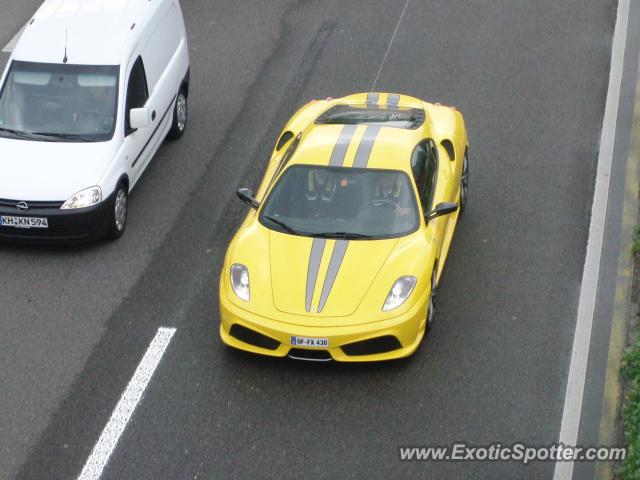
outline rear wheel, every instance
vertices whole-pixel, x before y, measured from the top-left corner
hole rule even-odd
[[[429,332],[435,313],[435,300],[436,294],[437,272],[437,266],[435,264],[432,272],[431,283],[431,287],[428,304],[428,310],[427,314],[425,332]]]
[[[124,183],[120,183],[116,189],[114,197],[111,203],[111,215],[109,229],[107,233],[107,237],[112,240],[119,238],[123,235],[126,227],[127,213],[128,189]]]
[[[188,116],[187,96],[184,88],[181,89],[176,98],[173,114],[173,123],[168,135],[170,139],[176,140],[182,137],[186,129]]]
[[[460,213],[463,213],[466,207],[468,200],[469,178],[469,174],[468,155],[465,151],[465,155],[463,161],[463,166],[461,178],[460,191],[460,205],[459,207]]]

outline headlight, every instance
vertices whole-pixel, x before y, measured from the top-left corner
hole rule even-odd
[[[94,205],[102,201],[102,193],[100,187],[95,186],[81,191],[71,197],[62,205],[61,209],[73,209],[86,208]]]
[[[394,309],[403,304],[410,295],[415,287],[417,280],[415,277],[409,276],[404,276],[396,280],[387,297],[383,306],[382,310],[386,312]]]
[[[250,297],[249,273],[247,267],[241,264],[233,264],[231,267],[231,285],[233,290],[238,297],[243,300],[248,302]]]

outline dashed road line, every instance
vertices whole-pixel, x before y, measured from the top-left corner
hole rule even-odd
[[[104,428],[90,456],[86,462],[77,480],[98,480],[101,475],[130,419],[142,397],[144,392],[176,331],[176,328],[160,328],[148,348],[114,410],[108,422]]]

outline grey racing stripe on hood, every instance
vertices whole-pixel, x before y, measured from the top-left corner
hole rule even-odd
[[[335,145],[333,149],[329,164],[329,166],[335,166],[339,167],[343,165],[347,151],[358,125],[345,125],[342,129]]]
[[[337,240],[332,253],[327,273],[322,290],[318,309],[318,313],[321,313],[325,305],[332,288],[345,255],[349,242],[345,240]]]
[[[312,245],[309,262],[307,275],[305,308],[307,312],[311,312],[311,306],[319,269],[327,239],[314,239]]]
[[[399,103],[400,97],[400,95],[396,94],[390,94],[388,97],[387,101],[387,105],[390,106],[397,107]]]
[[[368,125],[357,150],[353,166],[355,168],[366,168],[375,142],[377,136],[381,128],[381,125]]]

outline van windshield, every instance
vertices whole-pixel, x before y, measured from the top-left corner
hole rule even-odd
[[[96,142],[111,140],[114,132],[117,106],[119,70],[117,66],[87,66],[37,63],[13,61],[0,95],[0,137],[46,141],[75,142]]]

